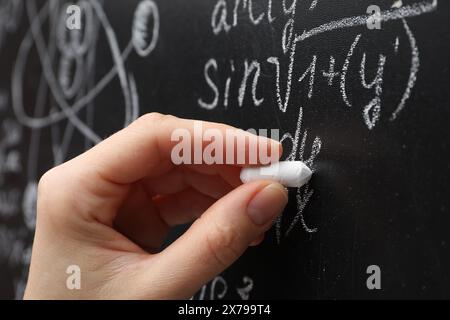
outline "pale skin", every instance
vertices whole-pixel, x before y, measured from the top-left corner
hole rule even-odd
[[[231,265],[252,245],[258,245],[288,202],[287,189],[276,183],[263,181],[242,185],[239,179],[241,167],[237,165],[174,165],[171,159],[171,151],[175,143],[171,141],[171,133],[178,128],[193,130],[193,121],[154,113],[142,117],[129,126],[78,157],[51,170],[43,176],[39,184],[38,195],[36,231],[25,299],[186,299],[192,297],[202,286]],[[195,221],[188,231],[164,250],[159,250],[171,227]],[[69,290],[66,285],[67,268],[72,265],[79,265],[81,272],[81,290]],[[230,127],[220,124],[204,122],[204,128],[214,128],[223,132]],[[271,141],[268,145],[271,150],[281,149],[279,142]],[[259,144],[263,139],[257,138]]]

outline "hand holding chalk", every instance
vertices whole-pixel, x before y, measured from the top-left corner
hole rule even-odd
[[[197,122],[154,113],[143,116],[128,127],[113,135],[82,155],[47,172],[39,182],[36,233],[24,299],[82,299],[86,300],[105,299],[187,299],[195,295],[201,288],[235,262],[250,245],[258,245],[277,217],[281,215],[288,202],[288,193],[280,184],[264,181],[241,185],[237,163],[214,166],[207,164],[179,166],[166,160],[172,159],[174,147],[173,133],[177,130],[194,134]],[[219,132],[222,144],[226,145],[227,133],[230,129],[245,141],[250,134],[222,124],[203,122],[204,127]],[[193,224],[185,233],[168,247],[164,246],[171,226]],[[253,136],[257,149],[272,147],[265,137]],[[188,153],[195,154],[196,144],[190,142]],[[97,269],[86,277],[82,276],[92,265]],[[54,270],[51,279],[41,277],[49,270]],[[250,165],[250,157],[246,157],[243,165]],[[236,149],[224,148],[229,152],[234,156]],[[208,146],[204,143],[201,156]],[[246,147],[244,155],[252,149]],[[60,261],[55,268],[54,261]]]
[[[242,182],[245,183],[262,180],[268,180],[275,181],[287,187],[301,187],[307,183],[308,183],[312,175],[312,171],[301,161],[283,161],[266,166],[258,167],[250,167],[242,169],[240,176]]]

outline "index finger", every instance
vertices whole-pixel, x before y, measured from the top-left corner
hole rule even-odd
[[[183,138],[183,143],[191,154],[191,161],[198,160],[195,153],[200,151],[202,156],[215,142],[215,154],[221,150],[224,162],[228,165],[242,165],[267,164],[267,160],[277,161],[281,155],[281,144],[277,141],[257,136],[231,126],[217,123],[201,122],[203,136],[199,138],[199,133],[196,129],[200,121],[181,119],[173,116],[151,113],[141,117],[131,125],[108,138],[81,156],[79,160],[84,162],[86,168],[94,169],[100,177],[117,184],[129,184],[140,180],[145,177],[157,176],[168,171],[175,165],[173,157],[175,149],[181,143],[180,139],[174,140],[174,136]],[[235,143],[234,137],[231,142],[227,137],[231,137],[230,132],[234,133],[236,139],[241,139],[241,143]],[[183,158],[190,158],[186,155],[182,154]]]

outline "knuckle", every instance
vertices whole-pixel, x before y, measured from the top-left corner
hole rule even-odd
[[[83,189],[78,186],[88,186],[93,183],[92,178],[86,175],[73,173],[63,164],[48,171],[40,178],[37,190],[37,204],[36,217],[38,220],[58,228],[63,228],[70,227],[77,218],[87,218],[92,212],[88,210],[91,206],[91,201],[89,197],[83,196]]]
[[[164,121],[167,116],[160,113],[154,112],[150,113],[148,113],[141,116],[136,120],[134,124],[137,126],[142,127],[147,127],[152,125],[159,124]]]
[[[141,116],[138,120],[140,120],[144,122],[156,122],[162,119],[164,116],[163,114],[156,112],[150,112],[152,113],[148,113]]]
[[[135,125],[147,128],[150,126],[158,125],[160,127],[165,125],[165,123],[170,122],[178,118],[175,117],[175,116],[163,114],[156,112],[152,112],[143,115],[140,117],[135,121]]]
[[[42,216],[43,214],[47,217],[51,216],[55,213],[58,212],[57,203],[65,201],[65,199],[60,199],[62,198],[60,194],[62,189],[61,186],[61,181],[64,181],[59,168],[56,167],[46,172],[40,179],[37,188],[37,211],[36,213],[38,218]]]
[[[215,259],[216,263],[220,265],[223,269],[227,267],[237,259],[240,255],[239,242],[239,238],[237,233],[234,227],[230,225],[223,225],[216,222],[212,226],[207,234],[206,240],[208,247],[210,251],[210,255]]]
[[[59,176],[58,167],[54,167],[56,168],[51,169],[44,174],[40,179],[38,185],[38,194],[39,196],[43,196],[47,195],[53,191],[55,186],[58,182],[60,178]]]

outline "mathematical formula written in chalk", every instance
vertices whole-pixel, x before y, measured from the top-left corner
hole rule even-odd
[[[437,9],[439,3],[435,0],[421,2],[398,8],[394,5],[379,15],[382,22],[389,23],[402,23],[403,34],[394,34],[388,47],[382,48],[382,52],[374,54],[373,50],[364,39],[365,34],[357,33],[354,39],[348,43],[348,51],[341,57],[329,53],[333,48],[327,48],[327,52],[318,52],[307,59],[299,47],[304,48],[305,42],[318,36],[326,37],[327,33],[340,32],[344,29],[354,28],[361,33],[361,26],[365,26],[368,15],[348,17],[326,23],[301,33],[295,31],[296,20],[302,20],[301,16],[296,15],[297,1],[293,1],[289,8],[283,3],[283,13],[286,17],[287,21],[280,37],[282,56],[270,56],[262,60],[246,60],[238,61],[231,59],[227,62],[219,63],[216,58],[211,58],[205,63],[204,72],[205,83],[209,89],[208,97],[199,97],[198,104],[201,108],[212,110],[220,106],[227,108],[232,104],[242,107],[247,98],[250,105],[258,107],[265,103],[267,95],[276,94],[279,111],[285,113],[291,105],[298,105],[298,101],[292,101],[291,96],[293,92],[301,92],[300,99],[303,103],[305,97],[310,100],[314,98],[315,87],[325,85],[336,87],[335,94],[340,94],[343,113],[349,109],[360,110],[361,117],[369,130],[373,129],[378,123],[383,105],[382,94],[385,86],[398,88],[399,95],[397,104],[391,107],[390,121],[394,121],[405,107],[417,80],[420,64],[420,58],[418,45],[413,32],[406,19],[430,13]],[[226,41],[230,38],[229,30],[239,27],[237,17],[240,10],[248,10],[251,22],[255,25],[262,23],[263,13],[255,21],[252,11],[252,1],[235,1],[233,6],[229,6],[225,0],[220,0],[212,13],[212,32]],[[357,72],[360,79],[360,86],[368,91],[367,103],[357,106],[350,98],[350,90],[347,81],[353,63],[358,65]],[[409,72],[409,77],[405,83],[384,84],[384,76],[387,71],[395,72]],[[264,92],[259,89],[262,69],[273,71],[269,80],[273,83],[273,92]],[[401,37],[410,52],[409,65],[405,65],[403,70],[398,70],[399,63],[404,57],[398,55]],[[369,63],[376,66],[374,74],[369,75],[367,71]],[[373,61],[368,61],[367,51],[377,58]],[[355,51],[359,45],[362,53],[357,57]],[[229,7],[233,7],[232,14],[228,13]],[[316,2],[308,12],[316,8]],[[215,80],[224,78],[227,80],[218,82]],[[265,23],[272,23],[274,18],[270,19]],[[367,37],[372,35],[367,29]],[[271,0],[268,7],[272,8]],[[271,9],[266,16],[270,16]]]
[[[335,103],[331,107],[340,109],[342,113],[350,112],[358,114],[368,131],[375,129],[382,119],[382,115],[388,114],[387,121],[394,122],[405,108],[417,81],[420,65],[420,55],[417,40],[408,22],[408,18],[414,18],[434,12],[438,6],[438,0],[419,1],[405,6],[397,0],[378,15],[382,25],[397,24],[401,25],[394,34],[390,28],[388,35],[381,33],[376,34],[367,27],[368,18],[367,8],[361,8],[361,16],[333,17],[314,27],[300,25],[306,16],[320,12],[320,5],[326,2],[312,1],[308,6],[296,0],[275,2],[269,0],[257,8],[252,0],[218,0],[211,12],[211,30],[214,36],[226,43],[239,34],[239,28],[260,28],[281,20],[284,25],[280,30],[278,39],[267,39],[271,44],[275,41],[279,47],[280,55],[254,59],[218,57],[211,57],[204,65],[204,93],[197,101],[199,107],[208,110],[222,109],[232,113],[234,108],[252,107],[249,112],[264,112],[264,108],[273,108],[271,97],[275,96],[276,104],[281,117],[293,108],[299,110],[295,134],[286,133],[280,141],[293,147],[286,159],[305,161],[315,170],[314,160],[319,156],[323,143],[320,137],[308,138],[308,129],[303,129],[308,123],[304,116],[304,108],[321,108],[313,104],[317,92],[328,92]],[[276,234],[278,242],[289,235],[299,223],[307,233],[317,233],[317,228],[308,226],[303,213],[315,191],[308,185],[297,190],[297,215],[283,228],[283,216],[276,222]],[[318,38],[326,44],[327,36],[343,33],[354,33],[354,37],[343,44],[347,49],[324,47],[322,51],[312,53],[311,42]],[[397,93],[396,102],[387,104],[383,100],[383,91],[387,89]],[[401,73],[410,75],[404,80],[386,83],[388,73],[394,74]],[[372,43],[376,37],[386,39],[381,47],[373,47]],[[358,79],[358,85],[349,85],[349,79]],[[308,159],[305,148],[311,151]]]

